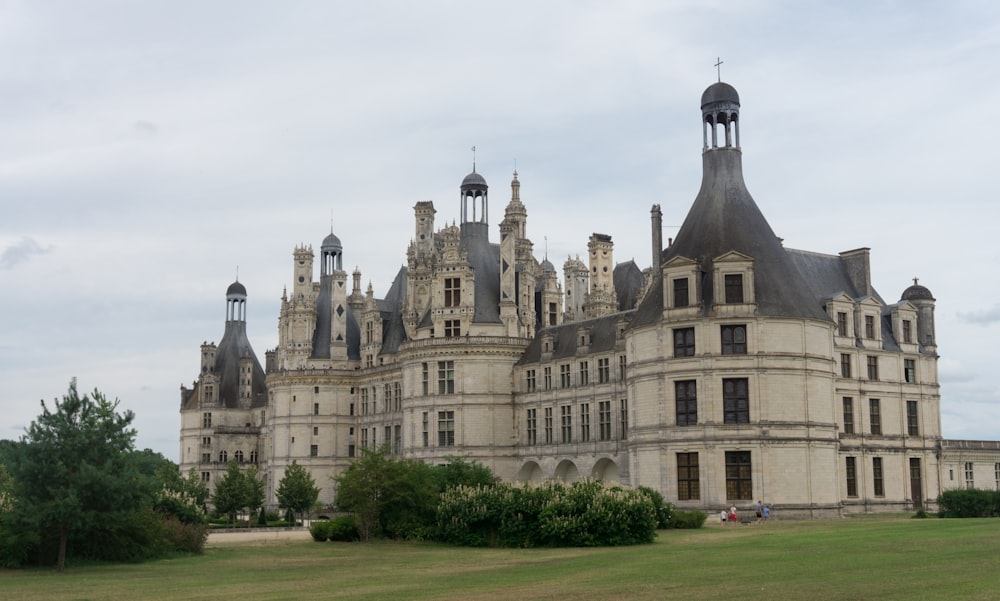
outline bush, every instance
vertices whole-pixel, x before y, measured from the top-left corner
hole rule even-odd
[[[359,540],[357,525],[354,516],[349,515],[345,515],[326,522],[327,526],[327,535],[330,541],[351,542]]]
[[[325,521],[316,521],[311,524],[309,531],[314,541],[319,542],[326,542],[329,538],[329,533],[328,526],[329,522]]]
[[[657,529],[663,529],[670,528],[672,514],[675,510],[673,505],[665,501],[661,493],[654,489],[645,486],[641,486],[636,488],[649,498],[653,505],[657,521]]]
[[[674,510],[668,525],[669,528],[682,529],[694,529],[701,528],[704,524],[707,518],[707,514],[703,511],[699,510],[692,510],[688,511],[682,510]]]
[[[943,492],[937,499],[939,507],[939,516],[944,517],[957,517],[961,518],[976,517],[991,517],[1000,516],[1000,491],[974,489],[954,489]]]
[[[191,524],[185,523],[174,517],[164,518],[164,534],[174,551],[198,554],[202,554],[209,531],[208,526],[203,523]]]
[[[555,482],[534,486],[529,485],[517,486],[505,483],[476,487],[459,486],[449,489],[442,495],[437,514],[437,537],[444,542],[468,546],[530,547],[539,546],[608,546],[651,542],[655,534],[656,516],[652,501],[642,491],[619,487],[606,487],[602,482],[586,480],[567,485]]]

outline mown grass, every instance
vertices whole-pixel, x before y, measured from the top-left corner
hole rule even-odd
[[[654,544],[624,548],[519,550],[454,548],[435,544],[393,543],[359,544],[302,542],[209,548],[204,555],[131,565],[72,566],[61,576],[49,570],[0,571],[0,598],[28,601],[141,600],[240,600],[384,599],[541,600],[550,599],[709,600],[725,599],[758,600],[989,600],[1000,598],[1000,519],[922,520],[884,517],[810,522],[774,522],[759,526],[711,526],[696,531],[662,531]]]

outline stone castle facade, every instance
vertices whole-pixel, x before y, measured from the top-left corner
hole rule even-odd
[[[319,281],[314,280],[316,255],[309,245],[293,249],[292,286],[282,294],[278,343],[261,366],[247,338],[245,324],[246,289],[238,282],[228,288],[226,331],[219,344],[202,344],[201,375],[191,388],[181,387],[181,469],[195,468],[209,484],[220,478],[229,459],[257,465],[266,478],[269,503],[287,466],[296,461],[311,472],[328,504],[335,498],[332,477],[347,467],[360,448],[387,445],[391,452],[433,463],[455,455],[486,464],[502,479],[518,481],[571,480],[587,477],[655,488],[675,505],[711,510],[763,500],[785,515],[816,517],[927,507],[945,487],[1000,484],[1000,444],[986,441],[943,441],[941,435],[933,295],[916,282],[890,303],[872,287],[868,248],[829,255],[784,248],[749,194],[743,181],[738,93],[720,81],[702,94],[703,182],[676,238],[663,247],[661,207],[651,207],[651,267],[614,262],[612,236],[591,234],[585,257],[566,260],[561,280],[553,263],[535,256],[516,172],[496,242],[490,240],[488,184],[475,169],[461,182],[459,223],[436,229],[433,202],[413,206],[415,230],[405,263],[383,299],[361,288],[361,272],[345,273],[341,240],[331,232],[319,246]]]

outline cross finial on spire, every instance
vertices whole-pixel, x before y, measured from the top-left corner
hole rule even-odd
[[[913,278],[913,282],[915,286],[918,285],[918,279],[919,278],[915,277]]]
[[[239,267],[237,264],[236,269],[236,280],[238,283],[239,279]]]
[[[717,61],[714,66],[716,66],[717,70],[717,73],[718,81],[721,82],[721,65],[725,62],[720,60],[722,59],[718,57],[717,56]]]

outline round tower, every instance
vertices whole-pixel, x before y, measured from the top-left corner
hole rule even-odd
[[[321,245],[321,275],[330,275],[337,271],[342,271],[342,254],[343,248],[340,240],[332,231],[323,241]]]
[[[910,302],[918,310],[917,323],[918,342],[926,347],[936,347],[934,317],[935,299],[929,289],[919,284],[918,279],[914,277],[914,283],[903,292],[901,299]]]
[[[705,151],[722,147],[740,149],[739,128],[739,113],[740,103],[738,94],[734,87],[729,84],[720,81],[708,87],[703,94],[701,102],[703,127],[703,147]],[[708,145],[711,137],[711,146]]]
[[[473,171],[463,179],[460,189],[461,197],[461,208],[460,219],[462,224],[469,223],[478,223],[487,224],[488,202],[488,185],[482,175],[478,174],[473,165]]]
[[[226,295],[227,302],[226,321],[232,321],[245,322],[245,308],[247,296],[246,288],[240,283],[236,281],[228,287]]]

